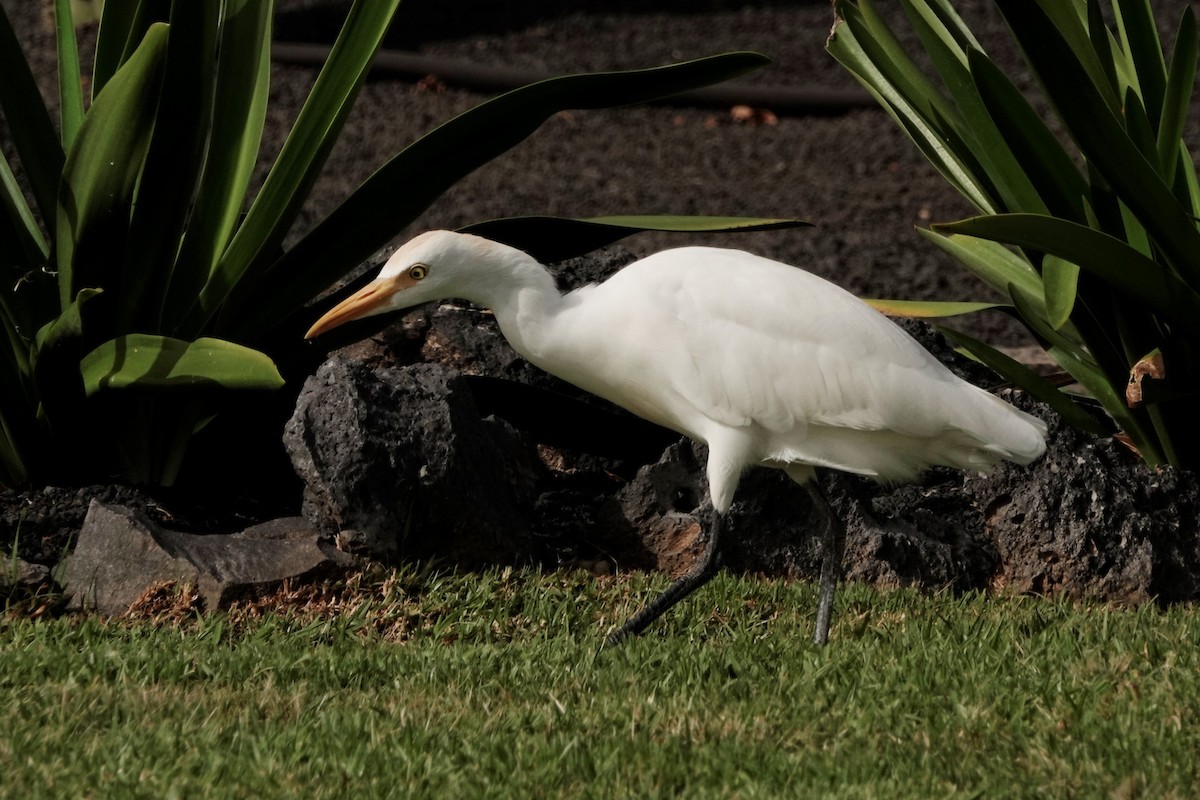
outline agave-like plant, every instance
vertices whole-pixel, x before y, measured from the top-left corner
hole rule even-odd
[[[57,127],[43,100],[7,15],[0,7],[0,103],[27,183],[28,197],[4,158],[0,167],[0,485],[112,479],[141,483],[172,484],[193,438],[218,412],[233,413],[243,392],[267,392],[303,375],[302,330],[335,298],[309,304],[394,237],[455,181],[518,143],[559,110],[614,106],[647,101],[727,79],[760,67],[767,60],[754,53],[732,53],[653,69],[555,78],[511,91],[448,121],[389,160],[334,212],[286,251],[282,246],[337,137],[400,0],[357,0],[264,183],[247,205],[267,107],[273,0],[106,0],[96,44],[90,103],[84,102],[70,0],[55,0],[61,116]],[[554,242],[561,257],[609,242],[638,229],[737,229],[794,224],[776,220],[635,217],[577,221],[536,218],[490,224],[488,232],[525,247]]]
[[[979,209],[979,216],[922,230],[922,234],[1008,298],[1010,309],[1085,392],[1068,393],[980,341],[947,329],[958,345],[1050,404],[1078,427],[1099,433],[1119,433],[1149,464],[1200,465],[1200,431],[1194,409],[1200,374],[1200,189],[1193,160],[1182,138],[1197,67],[1197,31],[1192,7],[1185,3],[1169,60],[1165,55],[1149,0],[1114,0],[1107,11],[1098,0],[996,0],[1017,45],[1062,124],[1060,136],[988,55],[948,0],[899,0],[935,74],[929,75],[906,50],[870,0],[835,0],[836,24],[826,47],[867,87],[949,182]],[[921,313],[939,314],[938,304],[926,304]]]

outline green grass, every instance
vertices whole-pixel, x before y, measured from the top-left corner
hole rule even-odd
[[[1195,797],[1200,746],[1200,613],[1194,608],[1120,610],[1030,599],[934,596],[851,587],[842,594],[830,645],[821,651],[809,643],[815,595],[812,585],[724,576],[642,639],[596,655],[604,631],[633,610],[663,579],[643,576],[600,581],[579,573],[494,572],[459,576],[412,571],[362,580],[346,595],[294,592],[276,613],[261,614],[262,605],[197,618],[183,603],[136,622],[103,622],[92,617],[33,621],[10,614],[0,625],[0,796],[7,797],[695,797]]]

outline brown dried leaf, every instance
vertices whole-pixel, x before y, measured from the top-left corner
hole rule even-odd
[[[1141,405],[1144,399],[1144,390],[1143,383],[1148,378],[1152,380],[1161,380],[1165,378],[1165,365],[1161,352],[1156,349],[1141,359],[1131,368],[1126,390],[1126,399],[1128,407],[1135,408]]]

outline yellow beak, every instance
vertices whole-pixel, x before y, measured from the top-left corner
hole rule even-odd
[[[305,335],[305,339],[310,339],[350,321],[368,316],[383,311],[396,292],[412,284],[411,280],[405,276],[374,280],[335,306],[315,322]]]

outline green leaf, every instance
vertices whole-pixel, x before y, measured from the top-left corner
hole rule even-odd
[[[142,0],[105,0],[103,7],[93,63],[92,88],[93,99],[98,96],[111,77],[124,62],[126,47],[138,17],[138,11]]]
[[[1089,187],[1071,157],[1059,140],[1008,77],[989,59],[977,50],[968,54],[972,79],[983,103],[999,132],[1003,145],[1010,148],[1024,173],[1032,183],[1045,208],[1056,215],[1082,222],[1081,199],[1087,195]],[[1034,207],[1022,205],[1014,210],[1037,213]]]
[[[187,218],[195,197],[196,186],[204,163],[212,120],[222,2],[177,2],[172,5],[161,91],[152,126],[152,135],[139,181],[129,229],[130,241],[137,245],[128,249],[120,277],[121,290],[116,299],[116,332],[161,329],[165,299]]]
[[[875,58],[882,58],[877,48],[868,49],[860,39],[870,35],[857,9],[845,0],[836,0],[835,7],[838,17],[826,46],[829,53],[852,73],[906,132],[940,173],[965,197],[985,214],[997,210],[993,201],[977,180],[978,165],[969,163],[964,159],[969,154],[959,135],[955,132],[948,116],[934,114],[933,106],[921,98],[908,98],[884,71],[888,64],[876,62]]]
[[[147,389],[170,391],[218,388],[229,390],[274,390],[284,385],[284,380],[269,357],[259,351],[227,341],[203,337],[192,342],[161,336],[142,334],[129,334],[106,342],[85,356],[79,364],[88,397],[104,389]]]
[[[965,51],[928,5],[918,0],[903,0],[903,6],[934,67],[951,94],[962,120],[961,138],[980,168],[976,181],[990,196],[998,209],[1044,212],[1046,207],[1025,170],[1021,167],[985,105],[967,65],[973,59],[987,60],[979,50]]]
[[[69,150],[81,124],[84,113],[79,56],[75,32],[75,26],[71,6],[71,0],[55,0],[55,14],[57,45],[61,131],[64,150]]]
[[[0,152],[0,205],[4,209],[6,228],[0,223],[0,260],[3,264],[4,279],[14,282],[18,280],[24,271],[38,265],[45,264],[49,256],[49,248],[44,237],[4,154]]]
[[[1180,152],[1179,161],[1182,180],[1186,189],[1183,193],[1188,197],[1184,202],[1185,208],[1190,208],[1191,215],[1196,219],[1200,219],[1200,180],[1197,176],[1195,164],[1186,146],[1180,141]]]
[[[268,176],[243,222],[200,295],[199,307],[195,311],[200,322],[210,319],[245,274],[255,275],[266,268],[293,223],[342,127],[400,0],[355,0],[342,30]],[[383,206],[392,206],[397,197],[391,196]],[[375,206],[376,215],[386,209]]]
[[[1129,138],[1150,165],[1162,174],[1156,148],[1156,139],[1151,122],[1139,97],[1131,86],[1126,93],[1124,109],[1125,113],[1126,129]]]
[[[1022,35],[1028,33],[1050,34],[1063,49],[1053,54],[1054,58],[1077,63],[1083,72],[1081,78],[1092,89],[1096,90],[1111,113],[1119,113],[1120,97],[1108,79],[1108,74],[1093,42],[1088,28],[1086,3],[1080,0],[996,0],[996,4],[1004,15],[1014,35],[1020,42],[1027,60],[1052,54],[1031,53]],[[1031,26],[1045,26],[1043,31],[1030,31]]]
[[[966,235],[942,233],[942,225],[931,229],[918,228],[918,233],[958,260],[997,291],[1006,293],[1009,284],[1015,284],[1034,297],[1042,296],[1044,291],[1041,277],[1028,261],[1008,248],[995,242]]]
[[[1075,306],[1079,267],[1073,263],[1054,255],[1046,255],[1043,259],[1043,282],[1048,321],[1056,329],[1062,328],[1068,321]]]
[[[1123,73],[1119,68],[1117,55],[1121,56],[1121,62],[1125,62],[1124,55],[1120,51],[1107,26],[1097,0],[1086,0],[1086,10],[1088,33],[1097,57],[1103,70],[1107,85],[1119,96],[1123,96],[1126,84],[1122,83],[1121,76],[1127,73],[1128,69]]]
[[[1048,405],[1074,427],[1099,436],[1111,435],[1112,430],[1099,419],[1079,406],[1075,401],[1033,370],[981,341],[959,331],[943,326],[936,326],[937,330],[949,340],[1012,383]]]
[[[258,155],[267,107],[270,74],[271,0],[226,0],[226,17],[222,26],[211,129],[207,156],[196,199],[171,284],[164,319],[179,320],[204,286],[229,242],[242,209]],[[194,338],[200,331],[182,331],[186,338]]]
[[[1006,16],[1015,21],[1012,27],[1029,61],[1074,139],[1090,164],[1094,166],[1136,215],[1169,261],[1192,281],[1200,284],[1200,235],[1192,218],[1176,201],[1171,190],[1161,179],[1156,168],[1132,142],[1108,102],[1079,61],[1071,56],[1071,48],[1039,6],[1050,0],[997,0]]]
[[[264,274],[239,287],[222,322],[236,338],[261,332],[298,308],[378,250],[458,180],[525,139],[553,114],[566,109],[611,107],[649,101],[725,80],[766,65],[765,57],[752,53],[732,53],[646,70],[556,77],[513,90],[466,112],[427,134],[386,163],[340,206]],[[205,306],[211,309],[237,281],[237,276],[227,272],[217,276],[206,291]]]
[[[37,399],[32,380],[32,366],[30,362],[31,341],[15,327],[13,310],[0,293],[0,326],[3,330],[3,336],[0,340],[0,484],[9,486],[26,483],[32,463],[42,449],[36,424]]]
[[[1157,127],[1163,105],[1167,77],[1161,42],[1158,36],[1157,26],[1149,0],[1114,0],[1113,9],[1121,42],[1137,77],[1139,95],[1155,127]]]
[[[83,389],[78,368],[78,363],[85,334],[85,312],[89,312],[94,298],[102,293],[98,289],[82,289],[61,314],[38,330],[32,352],[31,364],[42,414],[50,423],[53,430],[67,438],[83,424],[80,407],[83,399]]]
[[[31,349],[32,345],[30,338],[15,327],[10,307],[0,294],[0,326],[3,330],[3,337],[0,341],[0,412],[12,419],[25,418],[32,421],[36,412],[37,401],[32,379]]]
[[[0,77],[0,106],[8,123],[8,131],[29,181],[31,192],[44,220],[54,220],[56,195],[65,157],[60,141],[37,84],[4,8],[0,5]]]
[[[150,28],[157,24],[168,22],[174,0],[116,0],[112,4],[106,0],[101,19],[96,60],[93,69],[93,98],[97,97],[111,79],[125,64],[137,50]],[[109,19],[109,5],[115,5],[113,18]]]
[[[982,50],[982,46],[952,6],[951,0],[928,0],[921,5],[928,5],[936,15],[944,27],[963,50],[975,49]]]
[[[90,108],[63,169],[55,232],[61,305],[65,310],[78,290],[85,286],[111,286],[123,263],[128,235],[128,219],[135,189],[150,141],[167,38],[167,25],[157,24],[149,30],[141,46],[112,79]]]
[[[1015,288],[1011,295],[1018,312],[1030,325],[1034,333],[1045,342],[1047,353],[1099,401],[1109,415],[1130,437],[1146,462],[1152,466],[1162,462],[1163,457],[1156,437],[1147,431],[1138,414],[1130,411],[1127,407],[1123,396],[1118,395],[1114,385],[1124,386],[1126,375],[1107,375],[1091,357],[1046,324],[1034,314],[1027,296]]]
[[[1004,304],[980,302],[956,301],[925,301],[867,298],[859,298],[864,302],[888,316],[923,319],[942,318],[975,313],[980,311],[1008,307]]]
[[[1194,13],[1190,5],[1185,7],[1177,32],[1164,98],[1161,118],[1158,129],[1157,150],[1165,181],[1169,185],[1174,183],[1180,152],[1180,142],[1187,117],[1197,70],[1197,27]]]
[[[13,423],[9,420],[7,415],[0,412],[0,464],[4,468],[0,476],[0,486],[16,487],[29,483],[29,474],[18,439],[18,430],[20,426]]]
[[[689,233],[708,232],[744,232],[781,229],[810,225],[800,220],[702,216],[649,216],[617,216],[574,219],[544,216],[513,217],[476,223],[462,228],[462,232],[471,233],[521,249],[544,263],[551,263],[588,253],[641,231],[659,231]]]
[[[934,225],[936,231],[970,235],[1039,250],[1069,261],[1097,276],[1130,301],[1140,304],[1182,329],[1200,336],[1200,295],[1166,269],[1117,238],[1076,223],[1045,216],[1028,214],[1007,214],[988,217],[977,217],[952,223]]]
[[[869,0],[859,0],[857,7],[845,4],[840,7],[846,22],[853,30],[859,45],[891,85],[926,119],[956,120],[959,114],[910,56]]]

